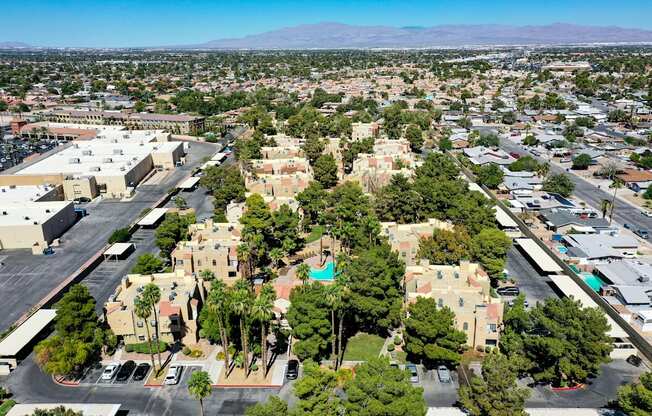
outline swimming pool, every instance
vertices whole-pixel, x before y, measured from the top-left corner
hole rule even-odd
[[[581,275],[583,279],[595,292],[599,292],[604,283],[603,282],[599,277],[587,272],[582,272]]]
[[[568,252],[568,248],[562,245],[558,245],[556,248],[559,253],[562,254],[566,254]]]
[[[326,266],[322,269],[317,269],[311,267],[309,275],[311,279],[319,281],[330,281],[334,280],[335,272],[334,262],[330,262],[326,263]]]

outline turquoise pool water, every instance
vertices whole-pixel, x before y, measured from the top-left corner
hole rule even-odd
[[[563,246],[564,245],[560,245],[556,247],[559,253],[564,254],[566,254],[568,251],[567,247]]]
[[[599,292],[603,284],[603,281],[598,277],[592,274],[587,272],[582,272],[581,275],[586,283],[596,292]]]
[[[325,264],[327,265],[322,269],[311,268],[309,275],[311,279],[319,281],[330,281],[334,280],[335,270],[334,264],[332,261]]]

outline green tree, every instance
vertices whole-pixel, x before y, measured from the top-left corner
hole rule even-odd
[[[187,201],[181,196],[175,196],[174,200],[173,201],[176,207],[180,209],[183,209],[187,207]]]
[[[84,412],[77,412],[69,408],[63,406],[59,406],[52,409],[36,409],[32,415],[33,416],[82,416]]]
[[[315,162],[313,167],[315,180],[319,182],[324,188],[328,189],[336,185],[338,181],[338,177],[337,175],[338,171],[337,164],[333,156],[329,154],[319,156]]]
[[[172,251],[176,246],[177,242],[187,239],[188,235],[188,226],[196,222],[196,219],[194,214],[179,215],[178,213],[166,213],[165,218],[155,231],[155,241],[157,246],[161,252],[161,257],[169,258]]]
[[[335,392],[335,388],[337,385],[337,374],[332,370],[320,368],[318,364],[308,359],[303,366],[303,377],[296,382],[294,388],[294,393],[298,400],[294,414],[305,416],[338,416],[342,414],[343,409],[341,400]]]
[[[206,308],[202,308],[200,316],[200,321],[202,329],[202,335],[221,343],[224,356],[224,363],[225,375],[228,379],[230,366],[229,339],[229,332],[230,302],[229,293],[225,283],[221,280],[217,280],[211,283],[211,287],[206,299]]]
[[[475,142],[475,146],[494,147],[498,147],[500,143],[499,137],[496,134],[492,133],[488,133],[490,134],[485,134],[480,136]]]
[[[204,414],[203,400],[210,396],[212,392],[211,380],[208,373],[205,371],[194,371],[191,375],[188,381],[188,390],[190,395],[194,398],[199,401],[200,407],[200,414],[203,416]]]
[[[473,238],[472,251],[474,260],[479,261],[489,276],[496,278],[501,275],[504,269],[507,254],[511,246],[511,239],[502,231],[495,228],[485,228]]]
[[[613,179],[611,185],[610,183],[610,187],[614,190],[612,199],[610,207],[610,219],[609,224],[611,225],[612,219],[613,221],[615,207],[616,203],[616,198],[618,189],[620,189],[624,186],[624,182],[619,178],[617,177]]]
[[[411,150],[414,152],[420,152],[424,142],[422,129],[418,125],[414,124],[410,124],[406,129],[405,134],[406,139],[409,141]]]
[[[478,169],[477,176],[478,183],[487,187],[491,189],[496,189],[503,181],[504,174],[500,167],[495,164],[492,163],[482,166]]]
[[[267,346],[268,326],[271,319],[275,316],[273,309],[276,298],[276,294],[274,288],[269,284],[265,284],[262,288],[259,294],[254,301],[251,308],[252,317],[259,322],[261,333],[261,359],[265,378],[267,377],[268,369]]]
[[[298,194],[296,198],[303,213],[304,219],[303,221],[304,229],[308,229],[310,225],[314,225],[318,223],[321,217],[321,215],[327,207],[327,193],[319,182],[313,180],[303,191]]]
[[[226,222],[225,212],[227,205],[232,202],[244,202],[246,190],[244,180],[237,166],[229,165],[207,167],[204,171],[204,175],[200,180],[200,184],[208,189],[214,198],[213,203],[215,210],[215,216],[218,221]]]
[[[516,365],[517,361],[512,361],[504,355],[497,353],[493,353],[486,356],[482,365],[482,377],[472,377],[469,386],[464,386],[459,389],[460,402],[463,408],[467,410],[471,416],[528,416],[524,409],[526,400],[530,393],[529,389],[517,387],[516,383],[518,371]]]
[[[108,240],[108,244],[120,243],[124,243],[129,241],[131,236],[128,227],[123,227],[125,228],[121,228],[114,230]]]
[[[245,411],[245,416],[288,416],[288,405],[284,401],[279,398],[275,396],[271,396],[266,403],[258,403],[252,406],[248,407]]]
[[[305,155],[311,166],[314,166],[316,162],[322,154],[325,148],[325,142],[316,135],[309,135],[302,146],[302,149]]]
[[[638,382],[637,382],[620,387],[618,391],[618,404],[622,410],[630,416],[644,416],[652,414],[652,372],[649,372],[642,375],[641,376]]]
[[[522,156],[514,162],[509,165],[508,169],[513,172],[527,171],[532,172],[536,172],[539,166],[539,164],[533,157],[529,156]]]
[[[385,334],[390,328],[399,324],[403,295],[402,284],[405,271],[405,264],[398,258],[398,253],[394,252],[388,244],[384,243],[369,248],[358,253],[350,262],[344,271],[347,277],[350,290],[350,305],[357,324],[362,331],[381,334]]]
[[[504,319],[505,328],[501,337],[500,348],[512,359],[523,359],[522,371],[528,373],[538,382],[549,382],[556,386],[568,386],[583,382],[589,377],[597,374],[601,365],[609,361],[609,355],[613,347],[608,335],[609,325],[603,312],[597,308],[582,308],[580,302],[569,298],[549,298],[526,311],[521,297],[512,307],[507,309]]]
[[[419,249],[417,253],[417,258],[428,259],[431,264],[444,265],[457,265],[460,261],[471,259],[472,240],[465,228],[461,227],[457,227],[451,231],[443,229],[435,229],[431,237],[421,239],[419,243]]]
[[[583,153],[573,159],[572,164],[572,169],[579,170],[585,170],[591,165],[592,161],[592,159],[590,155]]]
[[[346,384],[344,388],[346,395],[344,406],[347,415],[358,416],[389,415],[414,416],[424,416],[427,412],[422,388],[413,386],[407,373],[391,366],[388,359],[384,358],[375,358],[356,367],[355,377]]]
[[[292,329],[292,335],[297,340],[294,346],[294,352],[300,360],[312,359],[319,361],[327,356],[329,340],[332,331],[329,316],[330,309],[326,297],[326,290],[325,286],[317,282],[296,287],[290,293],[290,307],[287,314],[287,320]]]
[[[421,195],[415,190],[407,177],[401,174],[397,174],[391,177],[390,183],[379,190],[375,195],[374,207],[376,213],[381,221],[394,221],[403,224],[418,223],[421,218]]]
[[[304,284],[302,285],[306,285],[309,279],[310,271],[310,266],[306,263],[302,263],[297,267],[296,272],[296,274],[299,279]]]
[[[160,340],[160,331],[158,315],[157,310],[161,297],[161,290],[155,283],[149,283],[144,286],[141,296],[144,301],[151,306],[152,312],[154,317],[155,325],[156,341]],[[159,368],[161,368],[162,364],[160,352],[160,348],[157,349]]]
[[[418,297],[416,301],[408,307],[408,318],[404,320],[405,330],[405,349],[409,357],[430,367],[440,363],[451,365],[457,364],[461,357],[460,353],[461,347],[466,341],[465,333],[455,328],[455,314],[446,306],[438,308],[435,299]]]
[[[162,260],[158,257],[150,253],[144,253],[138,257],[137,261],[132,270],[132,273],[137,274],[149,274],[156,273],[162,271],[164,264]]]
[[[543,183],[543,189],[544,191],[558,194],[564,197],[567,197],[571,195],[575,187],[575,186],[571,179],[565,174],[561,173],[548,176]]]
[[[443,152],[447,151],[452,150],[453,146],[452,141],[448,138],[450,137],[441,137],[438,142],[438,146],[439,150]]]
[[[248,377],[249,373],[249,330],[252,317],[251,315],[251,311],[253,300],[253,295],[248,283],[243,280],[238,280],[234,286],[234,289],[232,294],[231,305],[233,311],[238,318],[240,331],[241,346],[244,362],[245,377]]]
[[[152,344],[151,336],[149,327],[150,327],[148,320],[151,314],[151,305],[144,299],[139,296],[135,296],[133,303],[135,316],[144,321],[144,326],[146,330],[147,339],[152,366],[152,368],[156,368],[154,360],[154,350]],[[159,349],[157,346],[157,352]],[[160,371],[160,366],[158,370]]]

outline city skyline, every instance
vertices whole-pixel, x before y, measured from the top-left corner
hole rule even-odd
[[[3,9],[5,17],[0,34],[0,42],[16,41],[43,47],[138,47],[198,44],[218,39],[236,38],[298,25],[331,22],[362,26],[427,27],[448,24],[546,25],[558,22],[594,26],[616,26],[624,28],[652,29],[652,25],[646,17],[652,13],[652,4],[639,0],[620,2],[617,6],[602,0],[592,3],[590,9],[581,1],[554,1],[541,5],[526,4],[512,0],[503,0],[489,3],[469,0],[455,2],[444,0],[429,2],[419,0],[407,4],[391,0],[381,1],[364,0],[352,2],[334,0],[307,5],[294,1],[261,2],[257,0],[212,2],[203,0],[192,2],[164,2],[141,1],[136,4],[125,1],[105,2],[68,0],[54,3],[40,0],[6,4]],[[28,17],[24,10],[31,10]]]

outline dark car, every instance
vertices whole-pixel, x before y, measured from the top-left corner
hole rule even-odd
[[[630,355],[626,360],[628,363],[634,366],[638,367],[641,365],[642,361],[642,359],[636,355]]]
[[[130,360],[126,362],[122,365],[122,366],[118,372],[116,377],[116,381],[127,381],[136,367],[136,365],[134,361]]]
[[[150,368],[150,365],[146,363],[140,363],[136,368],[136,369],[133,374],[133,380],[136,381],[141,381],[146,377],[149,372]]]
[[[91,199],[87,197],[80,197],[78,198],[77,198],[72,202],[76,203],[74,204],[87,203],[91,201]]]
[[[299,364],[298,360],[293,359],[288,361],[287,368],[286,377],[291,380],[296,379],[298,376],[299,368]]]
[[[500,287],[496,289],[496,291],[499,295],[504,296],[517,296],[521,293],[520,292],[519,288],[515,286],[509,286],[505,287]]]
[[[649,238],[649,234],[647,230],[639,229],[633,232],[635,233],[635,234],[644,239],[648,239]]]

